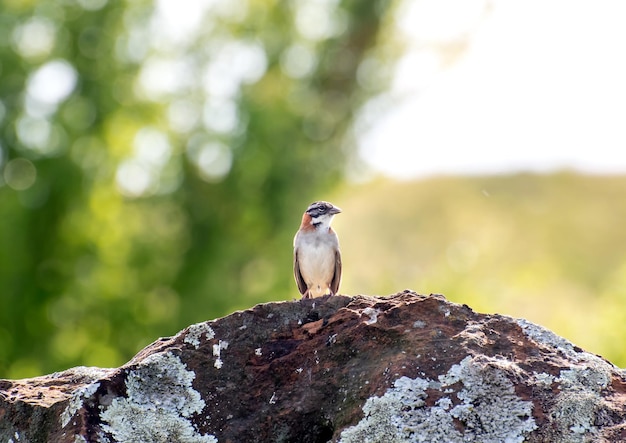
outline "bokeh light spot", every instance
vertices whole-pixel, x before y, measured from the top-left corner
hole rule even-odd
[[[196,160],[196,163],[199,169],[201,177],[206,181],[211,182],[217,182],[223,180],[230,171],[232,164],[232,153],[228,146],[218,142],[208,142],[199,149]]]
[[[97,116],[97,111],[92,101],[82,97],[72,97],[64,106],[62,112],[62,116],[65,123],[72,128],[78,131],[82,131],[88,129],[94,122]]]
[[[4,169],[4,179],[7,185],[13,189],[19,191],[28,189],[35,183],[37,175],[36,168],[30,160],[23,158],[16,158],[7,163]]]
[[[46,145],[51,133],[51,127],[50,122],[46,119],[37,117],[23,116],[17,121],[16,128],[19,140],[25,145],[31,148],[40,149]]]
[[[215,42],[210,49],[212,53],[211,61],[206,68],[204,78],[204,89],[212,96],[227,99],[234,99],[238,93],[242,83],[252,84],[260,80],[266,72],[268,63],[266,54],[262,45],[254,41],[240,42],[230,41]]]
[[[203,121],[206,128],[219,133],[228,133],[232,132],[236,129],[238,121],[238,113],[236,103],[230,100],[209,100],[204,107]]]
[[[156,129],[149,127],[145,127],[139,130],[134,140],[134,150],[137,159],[148,166],[159,168],[166,164],[170,157],[172,149],[167,137],[164,133]]]
[[[168,109],[168,121],[171,128],[175,131],[181,133],[186,133],[192,131],[199,122],[199,112],[198,107],[192,102],[188,100],[178,100],[171,103]]]
[[[317,62],[314,51],[305,45],[296,43],[290,46],[285,50],[280,59],[281,65],[281,69],[289,76],[297,79],[305,77],[311,73],[315,67]]]
[[[51,52],[55,45],[56,29],[55,25],[48,19],[41,17],[32,17],[32,18],[14,29],[12,36],[16,51],[23,57],[27,58],[42,57],[47,56]]]
[[[138,89],[139,94],[149,99],[157,101],[166,98],[170,95],[182,90],[192,82],[189,74],[192,70],[187,61],[180,59],[152,56],[143,63],[139,76]]]
[[[71,64],[63,60],[54,60],[45,64],[37,70],[29,77],[27,87],[27,92],[30,97],[45,105],[57,105],[71,94],[76,85],[78,76],[75,70]]]
[[[152,178],[150,172],[146,166],[136,159],[129,159],[131,160],[124,161],[118,168],[116,176],[116,182],[121,193],[129,197],[138,197],[146,193],[152,184]]]

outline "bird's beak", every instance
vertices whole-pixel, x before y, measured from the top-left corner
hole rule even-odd
[[[342,212],[342,211],[339,207],[333,206],[334,207],[329,210],[329,214],[334,215]]]

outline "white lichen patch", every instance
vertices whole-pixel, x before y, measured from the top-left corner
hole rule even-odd
[[[200,435],[189,418],[194,414],[200,413],[205,408],[205,402],[192,386],[195,376],[177,356],[168,352],[149,356],[133,370],[128,373],[126,381],[127,397],[119,397],[112,400],[110,406],[104,408],[100,416],[103,423],[102,429],[112,437],[115,442],[135,443],[152,442],[216,443],[217,439],[212,435]]]
[[[586,365],[561,371],[559,377],[554,380],[559,384],[559,393],[555,399],[554,406],[551,412],[551,416],[562,437],[572,443],[594,441],[593,435],[597,433],[597,429],[594,424],[599,410],[603,408],[605,401],[600,391],[608,387],[611,380],[611,365],[592,355],[595,359],[588,360]]]
[[[582,387],[585,391],[599,392],[607,387],[611,380],[611,373],[609,365],[599,359],[595,362],[588,362],[588,365],[583,366],[561,371],[560,376],[557,380],[561,385],[561,389],[566,389],[573,388],[579,391]]]
[[[400,377],[382,397],[370,397],[363,406],[364,417],[358,424],[343,431],[340,437],[340,443],[409,442],[435,442],[458,443],[473,441],[485,443],[522,443],[528,434],[537,427],[532,415],[532,402],[522,400],[516,394],[512,383],[505,374],[515,369],[511,363],[500,359],[482,357],[474,358],[468,356],[438,379]],[[428,406],[425,401],[429,395],[427,390],[435,390],[438,398],[434,405]],[[464,430],[460,431],[454,424],[455,418],[462,423]]]
[[[378,315],[381,313],[380,309],[376,309],[371,307],[368,307],[364,309],[363,308],[362,315],[365,315],[370,318],[364,322],[369,325],[373,324],[377,322]]]
[[[522,329],[526,336],[541,346],[550,348],[564,355],[573,362],[583,362],[590,359],[602,360],[596,356],[583,351],[576,348],[571,342],[549,330],[524,319],[513,319]]]
[[[616,367],[597,356],[576,348],[572,343],[548,330],[526,320],[518,319],[517,323],[523,330],[526,335],[540,346],[551,348],[554,352],[564,356],[572,363],[569,369],[561,370],[558,377],[535,374],[536,386],[548,388],[548,382],[558,384],[558,393],[553,400],[550,415],[551,420],[560,440],[575,443],[591,442],[597,440],[594,436],[598,431],[594,424],[600,410],[606,407],[602,391],[608,387],[614,374],[619,372]]]
[[[197,350],[200,345],[202,340],[210,340],[214,338],[215,334],[213,330],[207,322],[206,322],[191,325],[188,329],[183,342],[193,345]]]
[[[70,420],[83,405],[83,400],[92,396],[96,392],[100,385],[99,381],[87,385],[75,391],[67,406],[61,415],[61,423],[62,427],[66,427]]]
[[[223,365],[223,361],[221,358],[221,351],[227,349],[229,345],[228,341],[224,341],[220,340],[219,341],[218,343],[213,345],[213,354],[216,358],[214,365],[215,368],[220,369]]]
[[[551,387],[552,383],[554,383],[555,379],[555,377],[549,374],[542,372],[543,373],[539,373],[533,372],[533,376],[535,380],[535,384],[539,386],[540,387],[547,389]]]
[[[525,319],[515,319],[516,323],[520,326],[526,335],[538,343],[547,345],[561,349],[565,349],[572,352],[574,351],[572,343],[561,337],[549,330]]]
[[[67,406],[60,416],[62,427],[66,427],[76,412],[82,408],[84,399],[92,396],[96,391],[100,385],[96,380],[100,379],[108,374],[111,370],[101,368],[80,366],[61,372],[52,374],[50,378],[66,378],[68,377],[86,384],[74,392]]]

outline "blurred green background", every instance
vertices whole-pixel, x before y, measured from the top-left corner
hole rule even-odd
[[[223,0],[188,2],[159,1],[53,0],[35,1],[7,0],[0,5],[0,292],[0,377],[24,377],[58,370],[74,365],[116,366],[158,337],[173,334],[190,323],[214,318],[262,301],[293,298],[296,294],[291,273],[291,238],[308,203],[339,182],[354,145],[348,129],[361,103],[384,88],[391,67],[393,34],[381,38],[393,4],[388,1],[283,1]]]
[[[585,349],[601,355],[621,367],[626,366],[626,246],[626,176],[583,175],[567,171],[547,175],[525,174],[479,177],[439,177],[411,182],[380,180],[365,184],[340,187],[336,199],[346,213],[338,215],[334,224],[341,240],[344,271],[342,290],[350,294],[388,294],[409,288],[425,294],[442,293],[451,301],[467,304],[477,311],[525,318],[550,329]]]
[[[373,181],[363,184],[346,183],[345,175],[358,176],[354,123],[363,105],[386,89],[402,44],[393,30],[394,3],[389,1],[319,0],[285,1],[222,0],[200,1],[185,9],[179,2],[109,2],[101,0],[6,1],[0,7],[0,378],[29,377],[78,365],[119,366],[159,336],[171,335],[191,323],[209,320],[263,301],[292,299],[299,295],[293,282],[291,241],[306,206],[315,199],[329,199],[345,210],[335,221],[344,256],[343,294],[387,294],[410,288],[422,293],[436,292],[481,311],[528,317],[623,366],[626,362],[624,316],[626,301],[626,235],[622,227],[626,204],[626,178],[568,174],[462,178],[444,177],[413,182]]]

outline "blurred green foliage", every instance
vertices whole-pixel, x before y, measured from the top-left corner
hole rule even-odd
[[[587,176],[564,172],[552,175],[521,174],[510,176],[478,177],[442,177],[413,182],[378,181],[340,190],[334,198],[344,211],[333,223],[341,241],[344,266],[342,292],[350,294],[389,294],[408,288],[424,294],[443,293],[449,300],[467,304],[477,311],[523,317],[552,330],[587,350],[601,355],[622,367],[626,366],[626,231],[626,176]]]
[[[349,128],[364,100],[381,92],[389,76],[392,54],[386,48],[392,5],[389,1],[321,0],[282,1],[218,0],[196,2],[77,0],[5,0],[0,10],[0,377],[24,377],[81,365],[115,366],[121,364],[156,337],[171,334],[190,323],[211,319],[261,301],[291,298],[296,295],[291,273],[291,240],[305,206],[337,183],[354,148]]]

